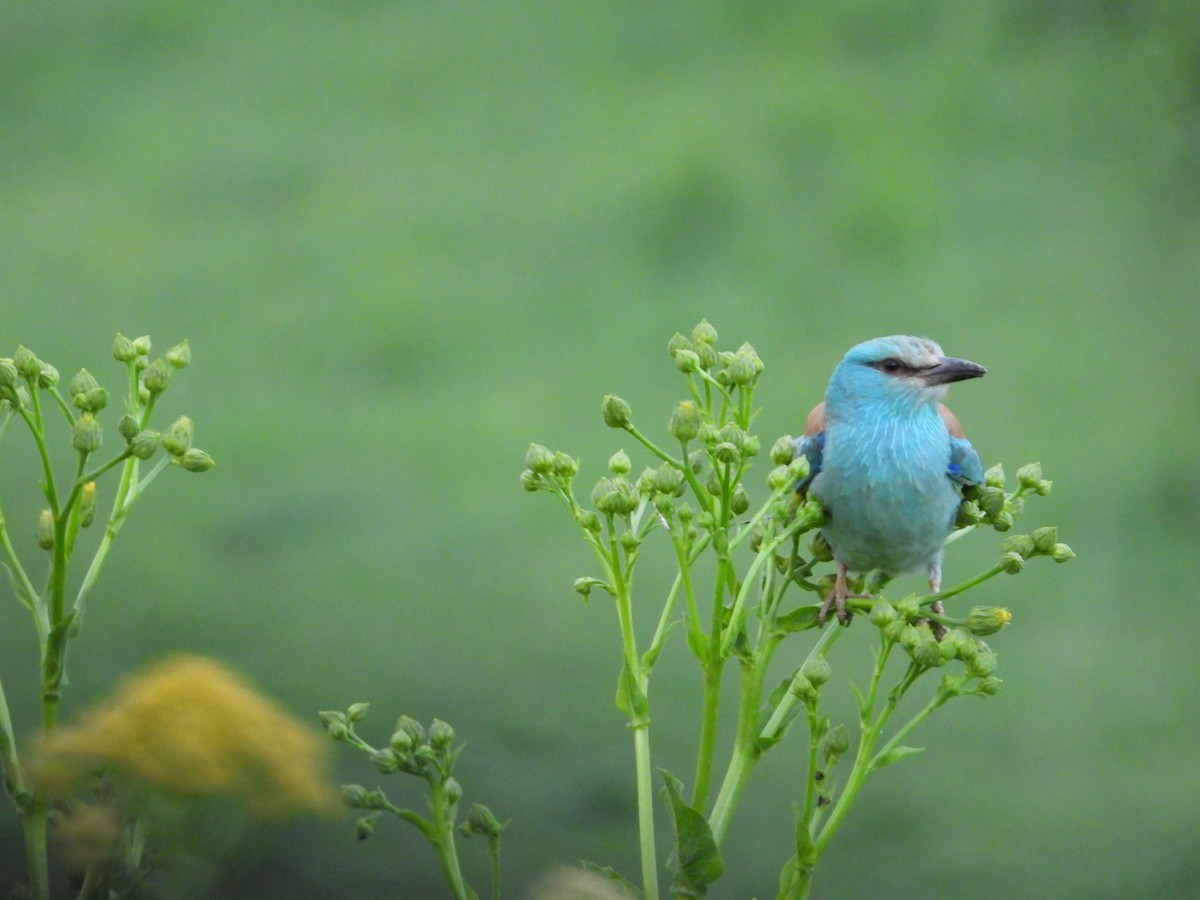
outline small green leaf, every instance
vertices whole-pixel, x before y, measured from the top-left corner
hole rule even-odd
[[[672,894],[677,897],[700,898],[706,896],[707,886],[723,875],[723,863],[707,820],[701,812],[687,805],[682,796],[682,783],[666,770],[659,769],[664,781],[675,828],[676,843],[667,861],[667,869],[676,876]]]
[[[856,699],[858,709],[861,720],[865,722],[868,718],[869,712],[866,698],[859,687],[854,682],[850,682],[850,688]]]
[[[801,606],[776,619],[774,624],[776,629],[788,633],[803,631],[816,627],[820,607],[817,605]]]
[[[900,745],[893,748],[885,753],[878,756],[872,761],[872,770],[878,770],[910,756],[923,752],[924,748],[920,748]]]

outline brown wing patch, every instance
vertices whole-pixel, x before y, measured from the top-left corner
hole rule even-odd
[[[825,431],[825,404],[821,401],[809,414],[805,423],[804,436],[810,436]]]
[[[938,411],[951,436],[958,439],[965,439],[965,435],[958,419],[945,405],[939,403]]]

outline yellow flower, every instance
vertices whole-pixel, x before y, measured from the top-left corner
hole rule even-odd
[[[111,701],[88,711],[72,726],[58,729],[43,744],[33,768],[39,787],[54,796],[69,793],[90,773],[101,769],[148,789],[188,797],[225,796],[244,803],[250,814],[261,819],[299,812],[327,812],[337,807],[323,736],[287,714],[220,663],[202,657],[182,655],[161,662],[129,680]]]

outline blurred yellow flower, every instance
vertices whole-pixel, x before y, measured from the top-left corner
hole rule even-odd
[[[337,796],[328,767],[327,747],[322,735],[287,714],[220,663],[199,656],[181,655],[158,663],[128,681],[111,700],[85,713],[73,726],[60,728],[45,740],[33,768],[39,788],[54,796],[69,794],[89,774],[101,769],[148,789],[189,797],[225,796],[244,803],[251,816],[266,818],[301,812],[328,812],[337,808]]]

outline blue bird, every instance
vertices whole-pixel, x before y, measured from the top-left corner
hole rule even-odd
[[[819,500],[827,514],[822,530],[838,567],[834,590],[821,606],[818,621],[822,626],[831,607],[843,626],[851,619],[845,600],[867,596],[848,593],[847,572],[880,571],[886,578],[926,568],[931,594],[940,591],[943,545],[954,524],[965,486],[981,484],[985,478],[979,456],[964,435],[957,418],[941,403],[951,383],[984,375],[987,369],[975,363],[945,356],[937,344],[925,338],[899,335],[870,340],[852,348],[833,372],[825,398],[808,416],[804,436],[797,441],[797,450],[810,460],[810,474],[796,489]]]

